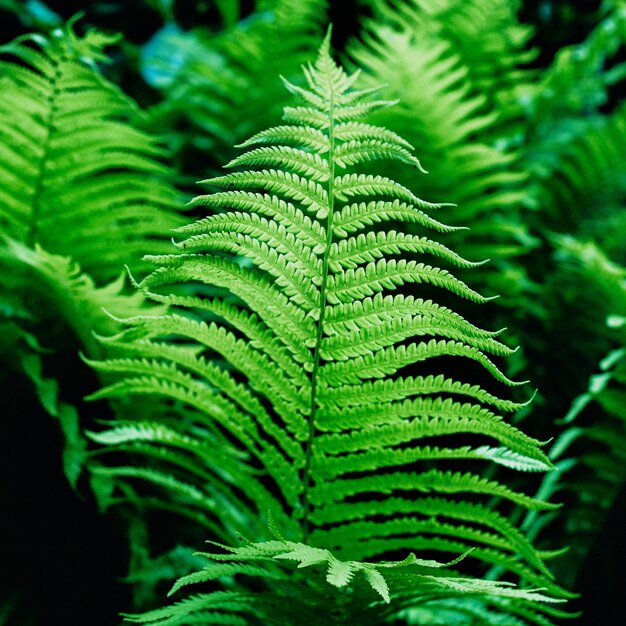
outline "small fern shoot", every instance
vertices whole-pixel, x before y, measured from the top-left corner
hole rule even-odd
[[[139,285],[149,298],[172,307],[166,315],[132,317],[121,334],[104,339],[121,357],[94,363],[97,369],[120,377],[93,398],[156,397],[176,409],[176,416],[159,422],[149,411],[90,436],[100,444],[135,455],[132,465],[94,468],[117,487],[110,500],[160,507],[198,520],[218,540],[229,546],[242,534],[251,543],[227,550],[229,558],[210,555],[209,572],[193,575],[185,583],[239,575],[263,578],[266,591],[224,578],[225,590],[193,597],[183,603],[132,619],[159,624],[215,623],[300,623],[310,617],[312,593],[330,624],[381,623],[431,601],[451,600],[450,611],[473,584],[477,612],[509,615],[511,624],[549,624],[550,609],[541,601],[568,596],[553,582],[541,556],[505,516],[511,504],[535,511],[555,508],[487,476],[481,466],[540,472],[552,468],[539,443],[500,417],[517,406],[483,386],[448,374],[444,363],[456,362],[458,371],[475,366],[492,384],[516,385],[499,370],[493,359],[511,353],[494,332],[484,331],[419,291],[481,303],[488,300],[434,262],[463,267],[475,266],[429,236],[402,232],[408,224],[441,234],[454,230],[428,214],[443,205],[431,204],[382,174],[363,174],[361,164],[381,159],[400,161],[417,172],[423,170],[410,145],[392,131],[363,122],[362,117],[391,103],[353,87],[358,75],[348,76],[331,58],[329,33],[314,64],[304,68],[308,89],[284,83],[303,103],[285,108],[285,124],[262,131],[243,144],[248,150],[228,165],[237,170],[205,182],[214,192],[194,199],[193,207],[209,210],[210,216],[180,229],[176,253],[146,257],[157,267]],[[475,573],[482,566],[498,566],[522,583],[522,589],[466,577],[437,575],[438,565],[465,554]],[[432,577],[432,589],[395,572],[404,560],[384,569],[398,553]],[[317,565],[316,575],[286,574],[279,561],[295,551],[301,566]],[[436,553],[443,558],[424,566],[420,553]],[[268,522],[284,539],[266,542]],[[347,597],[345,587],[353,577],[360,593]],[[325,579],[345,593],[332,597]],[[250,622],[230,610],[255,615]],[[272,606],[281,619],[268,619]]]

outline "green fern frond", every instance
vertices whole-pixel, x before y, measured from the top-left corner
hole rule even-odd
[[[420,184],[422,192],[433,197],[445,197],[457,205],[446,212],[448,221],[456,226],[471,224],[471,232],[460,232],[449,238],[450,245],[465,258],[491,258],[495,263],[472,273],[474,284],[484,285],[513,302],[519,300],[518,286],[525,281],[504,279],[512,258],[532,249],[537,244],[522,213],[532,202],[527,190],[528,178],[520,158],[519,138],[525,131],[521,128],[523,89],[531,89],[528,74],[519,67],[528,61],[527,47],[528,28],[519,24],[508,0],[450,2],[378,0],[373,3],[374,17],[365,19],[359,37],[348,45],[348,56],[356,66],[365,69],[359,83],[368,86],[384,82],[400,104],[392,110],[382,110],[370,116],[370,122],[388,127],[420,149],[420,160],[432,175]],[[398,166],[390,170],[399,182],[409,181],[410,171]]]
[[[549,226],[563,232],[580,233],[585,238],[593,238],[600,244],[608,255],[624,260],[622,246],[626,233],[622,215],[624,199],[626,195],[626,177],[623,166],[626,156],[626,106],[622,105],[609,115],[593,117],[579,125],[577,136],[567,138],[567,142],[552,151],[549,163],[542,162],[546,155],[530,152],[531,166],[537,171],[537,179],[546,213],[545,220]]]
[[[40,36],[24,37],[0,47],[0,139],[0,229],[3,234],[32,247],[37,243],[49,252],[71,257],[99,282],[116,278],[125,262],[138,267],[140,252],[164,250],[166,232],[181,222],[172,208],[180,203],[179,195],[164,181],[169,171],[159,161],[164,153],[151,137],[131,126],[138,116],[137,106],[99,73],[93,61],[106,59],[101,48],[113,40],[93,31],[82,38],[74,34],[70,25],[63,30],[54,30],[49,39]]]
[[[24,36],[0,47],[0,272],[4,278],[0,301],[0,333],[14,336],[3,343],[2,358],[10,367],[18,367],[32,383],[44,409],[57,420],[65,438],[64,470],[73,487],[89,455],[77,409],[86,390],[62,384],[63,372],[53,370],[61,347],[79,366],[78,350],[92,358],[102,358],[105,352],[93,333],[110,334],[120,329],[115,319],[163,309],[146,306],[142,294],[125,292],[123,265],[142,268],[139,250],[162,251],[171,228],[181,223],[174,208],[181,196],[168,183],[169,170],[160,162],[164,153],[155,140],[134,126],[141,115],[136,105],[98,72],[97,63],[108,61],[102,49],[118,39],[93,31],[81,38],[74,33],[72,22],[45,35]]]
[[[416,29],[424,29],[436,34],[438,39],[452,45],[460,56],[464,66],[468,68],[472,83],[498,107],[502,105],[502,101],[512,100],[515,92],[528,79],[523,76],[530,71],[522,68],[535,58],[537,52],[527,47],[534,31],[532,27],[518,20],[519,3],[515,0],[469,0],[460,4],[457,0],[410,0],[403,2],[396,0],[372,0],[376,20],[401,30],[408,23],[415,24]]]
[[[115,332],[119,325],[103,310],[119,315],[143,312],[145,302],[140,293],[129,294],[123,293],[123,276],[103,287],[96,287],[90,276],[82,272],[72,259],[50,254],[38,246],[32,249],[11,239],[0,240],[0,269],[4,278],[4,288],[0,297],[0,334],[2,338],[2,359],[8,366],[20,369],[33,384],[42,406],[48,414],[57,420],[65,439],[63,458],[64,472],[73,488],[87,458],[87,442],[80,427],[77,406],[61,398],[59,381],[46,372],[55,340],[55,331],[61,333],[65,344],[76,341],[81,349],[94,358],[104,356],[102,347],[92,334],[94,330],[103,333]]]
[[[610,89],[621,84],[626,77],[626,66],[617,54],[624,41],[626,29],[626,10],[621,2],[607,2],[603,10],[602,18],[597,25],[582,42],[561,48],[557,53],[554,60],[541,79],[541,84],[532,107],[533,122],[541,133],[550,132],[552,142],[567,142],[586,126],[588,119],[596,116],[602,108],[613,107],[609,93]],[[559,129],[559,133],[554,133],[555,128]],[[615,104],[620,104],[616,98]]]
[[[457,564],[465,555],[446,563],[421,559],[411,554],[402,561],[373,563],[339,560],[328,550],[285,540],[279,535],[276,540],[260,543],[248,543],[236,549],[216,543],[225,553],[197,553],[210,561],[202,570],[181,578],[170,590],[170,596],[185,586],[205,583],[228,576],[264,578],[272,584],[272,591],[254,595],[242,590],[195,595],[166,609],[151,611],[140,616],[127,614],[128,621],[139,623],[168,624],[211,623],[257,623],[295,623],[296,617],[321,620],[325,624],[340,624],[345,619],[358,619],[360,623],[386,623],[394,615],[389,604],[392,597],[401,606],[410,607],[417,595],[422,606],[435,598],[480,598],[487,595],[496,603],[503,600],[500,615],[524,611],[516,606],[515,601],[534,603],[555,600],[534,589],[518,590],[508,583],[442,575],[437,570]],[[331,601],[315,606],[315,591],[331,595]],[[360,592],[351,596],[343,591],[349,586]],[[304,582],[314,593],[301,589]],[[249,614],[243,622],[240,613]],[[507,610],[507,601],[514,607]]]
[[[609,260],[598,246],[590,242],[581,242],[571,237],[562,236],[553,238],[560,247],[560,279],[565,286],[585,284],[585,295],[579,294],[578,302],[584,311],[585,302],[593,302],[594,309],[583,318],[586,328],[598,328],[582,346],[580,362],[598,350],[598,346],[607,345],[610,350],[600,361],[599,367],[586,382],[586,390],[574,398],[561,422],[563,430],[551,448],[549,455],[558,472],[545,477],[538,492],[538,498],[550,497],[556,493],[565,493],[572,502],[562,519],[554,519],[549,513],[529,512],[523,524],[528,533],[550,548],[554,547],[548,536],[549,532],[557,532],[559,536],[576,537],[576,541],[569,541],[571,548],[557,563],[562,579],[574,584],[582,572],[580,565],[590,553],[598,531],[605,523],[612,504],[626,482],[626,395],[624,386],[626,382],[626,268]],[[604,318],[606,328],[599,327],[599,318]]]
[[[348,75],[331,59],[328,35],[315,64],[304,69],[308,89],[295,88],[305,105],[285,110],[288,124],[258,135],[252,146],[289,138],[289,147],[253,148],[233,163],[253,167],[204,182],[219,192],[196,199],[194,205],[211,207],[213,214],[178,232],[184,237],[173,254],[147,256],[156,269],[138,285],[150,299],[173,307],[166,315],[126,318],[124,332],[103,341],[124,355],[118,359],[93,363],[97,369],[120,377],[93,397],[154,397],[174,405],[185,417],[161,426],[140,409],[135,423],[116,423],[91,437],[108,448],[160,459],[159,469],[141,469],[145,463],[96,470],[116,479],[113,499],[153,499],[206,517],[218,540],[230,545],[240,531],[256,542],[229,552],[228,567],[214,566],[185,580],[193,583],[238,573],[259,576],[257,568],[236,570],[233,554],[270,562],[280,553],[305,565],[324,562],[331,584],[343,588],[352,577],[370,589],[325,623],[341,623],[345,615],[385,618],[430,598],[494,595],[493,604],[512,602],[521,623],[544,623],[532,607],[536,602],[569,595],[552,581],[541,556],[501,512],[515,504],[530,510],[555,508],[481,474],[480,465],[504,466],[510,470],[537,471],[553,467],[539,444],[496,413],[517,407],[474,382],[458,380],[448,373],[443,356],[463,366],[479,365],[482,379],[514,386],[493,361],[511,351],[496,339],[500,332],[482,331],[445,306],[406,293],[418,284],[444,297],[478,303],[487,301],[448,270],[421,262],[424,254],[453,266],[472,266],[426,233],[447,231],[424,212],[441,206],[422,201],[408,188],[383,175],[363,173],[357,165],[391,155],[370,137],[378,135],[416,168],[418,161],[405,155],[406,143],[387,131],[356,122],[373,107],[388,106],[386,101],[370,101],[352,87],[357,77]],[[250,591],[237,585],[132,619],[160,624],[194,623],[209,619],[244,620],[251,610],[262,623],[292,624],[312,610],[306,594],[324,593],[316,581],[297,594],[302,602],[277,614],[275,596],[296,583],[272,562],[267,588],[250,607]],[[467,560],[505,568],[523,587],[471,579],[427,577],[418,586],[410,576],[389,574],[389,594],[397,600],[392,613],[379,613],[386,595],[387,565],[361,563],[362,558],[382,558],[394,552],[426,550],[458,556],[474,548]],[[287,539],[263,543],[266,511],[270,510]],[[425,232],[411,237],[394,229],[403,222],[418,223]],[[351,234],[339,220],[355,211]],[[420,362],[429,367],[430,375],[413,375]],[[152,483],[152,489],[136,488],[135,478]],[[173,484],[170,495],[159,495],[159,485]],[[265,623],[264,601],[276,612]],[[548,597],[526,586],[547,588]],[[344,138],[335,133],[351,124]]]

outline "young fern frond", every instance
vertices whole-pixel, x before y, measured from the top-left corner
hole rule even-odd
[[[515,470],[536,471],[553,467],[537,441],[519,431],[499,414],[518,406],[446,371],[445,359],[484,372],[484,379],[514,386],[492,360],[511,351],[490,332],[480,330],[447,307],[408,294],[419,285],[445,297],[481,302],[489,300],[434,263],[441,259],[452,265],[472,265],[427,236],[410,236],[396,230],[418,222],[426,232],[447,230],[425,214],[437,205],[420,200],[408,188],[382,175],[361,173],[362,164],[395,155],[420,170],[406,143],[387,130],[358,121],[366,115],[391,103],[368,99],[369,90],[354,90],[355,75],[349,76],[331,59],[328,35],[314,65],[305,68],[307,90],[286,85],[301,96],[303,104],[285,109],[286,125],[259,134],[246,145],[259,145],[230,164],[254,166],[204,182],[217,192],[194,199],[193,206],[212,208],[212,215],[178,231],[183,237],[174,254],[147,257],[157,268],[138,285],[149,298],[173,307],[167,315],[127,318],[123,333],[103,340],[125,356],[93,364],[98,370],[119,375],[119,380],[92,397],[158,397],[178,408],[182,417],[161,425],[144,415],[90,436],[98,443],[136,455],[133,467],[101,467],[98,471],[114,479],[116,497],[160,507],[159,486],[169,486],[163,507],[176,507],[202,519],[217,539],[231,545],[240,532],[254,543],[229,550],[228,567],[214,564],[183,582],[196,582],[238,573],[266,577],[267,591],[252,593],[242,582],[133,619],[161,624],[249,622],[237,611],[256,615],[252,623],[297,624],[315,609],[310,594],[326,593],[323,577],[306,577],[304,589],[292,591],[298,579],[280,567],[272,551],[297,552],[301,565],[329,563],[329,583],[342,588],[355,572],[366,572],[367,581],[352,598],[340,594],[325,623],[379,623],[421,603],[470,593],[523,623],[548,624],[538,602],[569,595],[552,581],[541,556],[505,516],[510,502],[535,511],[555,508],[482,475],[480,465],[492,462]],[[432,551],[453,559],[473,548],[466,561],[501,566],[524,585],[546,589],[546,594],[467,578],[438,578],[430,563],[425,587],[381,564],[360,562],[402,552]],[[265,544],[268,509],[285,539]],[[251,551],[264,562],[261,566],[236,563]],[[141,457],[160,458],[159,469],[142,469]],[[423,363],[430,375],[413,375]]]
[[[328,550],[286,540],[274,530],[275,540],[258,543],[246,543],[238,549],[215,543],[224,552],[195,554],[211,560],[202,570],[183,577],[172,587],[169,596],[186,586],[209,582],[228,576],[259,577],[271,582],[271,589],[261,594],[241,589],[197,595],[169,607],[148,612],[142,615],[126,615],[130,622],[173,626],[192,623],[266,624],[294,624],[305,619],[307,623],[339,624],[349,620],[361,624],[381,624],[395,618],[400,608],[404,611],[442,597],[456,601],[462,598],[477,610],[481,605],[480,600],[486,597],[500,609],[500,616],[512,617],[520,610],[516,607],[508,608],[511,598],[533,602],[550,602],[555,600],[535,590],[517,590],[509,583],[443,575],[438,570],[452,566],[463,559],[465,554],[448,563],[419,559],[412,553],[402,561],[371,563],[339,560]],[[326,602],[320,602],[319,593],[325,594]],[[345,594],[348,586],[357,593]],[[448,606],[446,610],[454,613],[453,606]]]

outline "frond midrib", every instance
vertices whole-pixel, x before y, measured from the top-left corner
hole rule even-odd
[[[324,326],[327,296],[327,285],[330,266],[331,247],[333,242],[333,217],[335,205],[335,196],[334,185],[335,171],[334,100],[334,86],[331,79],[328,83],[329,92],[328,113],[328,137],[329,147],[327,155],[329,167],[329,176],[327,184],[328,212],[326,223],[326,239],[324,249],[322,265],[322,279],[320,289],[319,317],[317,321],[316,340],[313,352],[313,368],[311,374],[311,400],[307,439],[305,445],[305,459],[303,471],[303,486],[302,497],[303,515],[302,526],[304,543],[308,540],[310,529],[310,508],[311,466],[314,440],[315,436],[315,422],[317,406],[317,385],[320,372],[320,363],[322,342],[324,334]]]
[[[58,57],[50,55],[50,59],[55,71],[48,81],[51,89],[48,99],[48,109],[44,123],[45,128],[41,156],[37,164],[37,175],[33,187],[33,193],[31,205],[30,221],[26,241],[31,249],[37,243],[39,234],[38,222],[41,210],[41,201],[43,197],[46,183],[46,164],[49,158],[54,130],[54,119],[57,107],[56,102],[60,92],[60,83],[62,79],[62,71],[63,56]]]

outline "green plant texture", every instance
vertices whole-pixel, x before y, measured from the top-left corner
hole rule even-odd
[[[153,624],[322,625],[512,626],[617,623],[626,485],[625,377],[626,323],[626,4],[608,0],[580,9],[559,0],[220,0],[139,0],[79,5],[12,0],[0,8],[0,194],[0,385],[9,401],[2,419],[0,486],[8,513],[0,551],[0,626]]]
[[[262,570],[236,567],[237,560],[300,560],[300,567],[328,563],[327,582],[342,589],[360,572],[386,603],[393,603],[383,568],[359,560],[412,549],[464,554],[478,542],[467,558],[503,566],[527,582],[559,594],[540,556],[488,500],[494,497],[534,510],[553,507],[471,470],[468,462],[485,461],[524,472],[551,468],[538,443],[506,422],[498,413],[519,408],[473,383],[448,377],[436,364],[441,357],[474,361],[504,385],[514,385],[490,359],[511,352],[493,333],[479,329],[442,304],[403,293],[404,286],[424,284],[482,304],[486,299],[444,269],[423,260],[440,260],[450,266],[473,265],[433,239],[393,229],[410,223],[442,234],[451,229],[427,214],[437,208],[386,176],[359,173],[362,162],[396,159],[417,172],[422,169],[409,144],[387,129],[360,121],[367,113],[392,103],[370,97],[373,90],[352,88],[359,74],[347,75],[332,61],[328,35],[315,64],[306,67],[307,89],[285,84],[301,101],[284,109],[285,124],[262,131],[242,145],[252,148],[229,163],[237,171],[205,181],[217,191],[195,199],[192,204],[215,213],[179,230],[179,254],[147,257],[158,267],[138,285],[148,298],[171,307],[165,316],[127,318],[128,330],[104,342],[129,355],[95,364],[98,370],[126,375],[94,396],[155,395],[186,404],[186,427],[136,420],[90,436],[97,442],[153,455],[159,447],[163,471],[143,464],[95,469],[96,475],[166,484],[179,496],[177,504],[204,516],[206,526],[228,539],[238,532],[257,542],[265,536],[269,510],[279,531],[299,542],[253,543],[233,551],[227,567],[208,566],[204,574],[189,575],[187,583],[213,579],[222,571],[262,576]],[[523,588],[516,592],[500,583],[428,576],[424,596],[419,593],[420,569],[430,565],[414,556],[397,564],[415,576],[416,588],[396,592],[403,600],[395,610],[354,594],[343,608],[340,601],[324,620],[329,624],[355,620],[385,621],[400,608],[418,606],[433,592],[439,597],[485,595],[484,603],[533,618],[535,601],[550,599]],[[296,623],[298,612],[314,611],[319,600],[278,595],[272,605],[284,605],[286,613],[256,611],[252,594],[234,590],[224,597],[236,611],[252,612],[259,623]],[[188,615],[223,608],[223,591],[211,595],[182,604],[178,618],[160,610],[143,619],[185,624]],[[430,365],[427,376],[403,376],[405,369],[422,362]],[[196,468],[203,468],[203,488],[194,485]]]
[[[54,379],[43,380],[41,354],[55,345],[53,324],[72,330],[87,353],[101,353],[91,333],[112,327],[102,308],[119,312],[142,307],[137,295],[123,295],[120,275],[124,262],[136,256],[135,251],[149,247],[161,250],[169,230],[181,221],[175,210],[180,195],[165,181],[166,167],[156,159],[163,154],[153,139],[130,125],[137,107],[112,84],[101,77],[94,63],[105,58],[100,49],[113,40],[93,31],[83,38],[76,37],[70,27],[47,38],[33,35],[3,46],[0,134],[3,140],[0,173],[2,179],[0,261],[5,283],[0,302],[3,313],[0,331],[7,344],[4,353],[14,348],[26,372],[38,386],[45,407],[64,423],[77,420],[72,407],[59,405]]]

